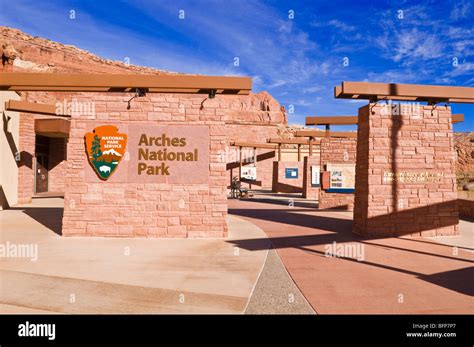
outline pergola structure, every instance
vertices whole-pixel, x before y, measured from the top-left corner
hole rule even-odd
[[[208,94],[212,97],[216,94],[229,94],[248,95],[252,88],[252,78],[243,77],[202,76],[196,75],[154,75],[132,74],[64,74],[38,73],[0,73],[0,90],[9,91],[44,91],[67,92],[123,92],[162,93]]]
[[[239,141],[234,141],[230,142],[230,146],[240,147],[239,148],[239,180],[243,180],[241,179],[242,163],[242,148],[253,148],[254,152],[254,162],[256,165],[257,161],[257,150],[258,148],[265,149],[277,149],[277,146],[272,144],[266,143],[258,143]],[[244,180],[242,181],[246,181],[248,180]]]
[[[298,155],[298,161],[301,161],[301,146],[304,145],[308,145],[309,147],[309,155],[311,156],[313,151],[314,139],[311,138],[307,140],[306,139],[298,138],[287,139],[277,138],[271,138],[266,140],[268,141],[266,142],[273,144],[277,144],[278,146],[278,161],[281,161],[282,154],[281,151],[282,145],[289,144],[297,145]]]

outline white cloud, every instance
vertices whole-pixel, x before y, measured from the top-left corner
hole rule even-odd
[[[451,11],[450,16],[451,19],[456,20],[467,18],[471,11],[472,6],[470,2],[469,1],[461,0],[456,3]]]

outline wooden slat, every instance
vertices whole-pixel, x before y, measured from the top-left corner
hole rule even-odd
[[[195,75],[150,75],[128,74],[63,74],[41,73],[14,73],[0,73],[0,90],[35,91],[114,91],[132,90],[138,88],[154,92],[178,92],[195,93],[200,92],[204,93],[210,90],[214,90],[223,94],[235,94],[249,92],[252,88],[252,80],[248,77],[199,76]]]

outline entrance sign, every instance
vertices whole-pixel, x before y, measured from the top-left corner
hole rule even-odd
[[[355,164],[327,164],[327,169],[330,173],[330,189],[344,189],[351,190],[355,189]]]
[[[257,178],[257,168],[252,166],[243,166],[241,169],[241,178],[242,178],[250,180],[256,180]]]
[[[298,177],[298,168],[285,168],[285,178],[288,179],[297,179]]]
[[[315,165],[312,165],[311,168],[311,186],[314,187],[319,187],[320,185],[320,167]]]
[[[112,125],[104,125],[95,128],[91,133],[86,133],[85,138],[85,142],[88,160],[90,164],[100,179],[106,180],[115,172],[125,153],[127,141],[127,135],[125,134],[118,133],[118,128]]]
[[[127,181],[133,183],[207,183],[209,179],[210,157],[209,153],[210,147],[209,126],[167,125],[154,125],[130,124],[128,127],[130,160],[128,164]]]

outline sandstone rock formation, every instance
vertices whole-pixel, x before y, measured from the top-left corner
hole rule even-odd
[[[70,45],[66,45],[42,38],[32,36],[17,29],[0,26],[0,56],[2,56],[2,63],[0,67],[0,71],[19,71],[61,73],[96,73],[125,74],[129,73],[163,75],[177,73],[153,68],[133,65],[101,58],[89,52]],[[230,97],[232,110],[229,114],[229,123],[244,124],[287,125],[287,117],[284,109],[267,91],[246,96]]]

